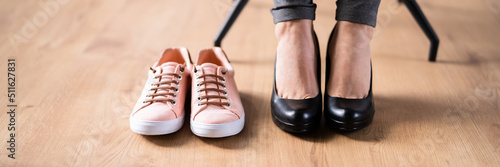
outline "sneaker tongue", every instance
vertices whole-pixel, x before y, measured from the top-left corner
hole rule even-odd
[[[211,63],[204,63],[200,65],[200,67],[206,69],[204,68],[210,69],[208,68],[217,69],[215,68],[220,67],[215,64]]]
[[[156,70],[162,71],[160,69],[164,70],[161,72],[166,73],[174,73],[175,71],[176,66],[180,64],[179,63],[173,62],[166,62],[159,66],[155,67],[155,71]]]

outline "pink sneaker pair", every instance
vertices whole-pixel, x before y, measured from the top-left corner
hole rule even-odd
[[[150,70],[148,74],[148,79],[140,97],[133,110],[130,116],[130,127],[133,132],[145,135],[159,135],[172,133],[177,131],[183,126],[185,113],[184,108],[187,95],[189,88],[191,91],[191,114],[190,119],[191,129],[194,134],[201,137],[225,137],[237,134],[244,128],[244,112],[236,85],[234,79],[234,71],[225,54],[222,49],[218,47],[201,50],[197,56],[197,61],[193,65],[187,48],[171,48],[164,50],[159,59]]]

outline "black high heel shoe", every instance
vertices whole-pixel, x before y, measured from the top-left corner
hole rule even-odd
[[[280,128],[285,131],[295,133],[299,133],[311,131],[317,128],[320,122],[321,117],[322,103],[322,99],[321,90],[319,90],[318,95],[313,98],[303,99],[290,99],[282,98],[277,95],[275,85],[276,81],[274,75],[273,92],[271,102],[271,109],[272,119],[275,124]],[[321,83],[320,79],[321,75],[321,65],[318,41],[316,34],[314,32],[315,43],[315,47],[317,62],[317,78],[318,88],[321,89]]]
[[[327,94],[328,87],[328,83],[330,74],[330,65],[331,59],[328,53],[330,52],[329,48],[331,41],[332,36],[334,35],[335,27],[330,36],[329,41],[327,47],[325,83],[324,112],[325,121],[326,125],[335,130],[344,131],[352,131],[364,128],[371,124],[375,113],[374,108],[373,98],[372,91],[372,71],[370,77],[370,88],[367,97],[360,99],[349,99],[338,97],[333,97]]]

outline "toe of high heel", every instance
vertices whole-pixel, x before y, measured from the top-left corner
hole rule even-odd
[[[361,129],[366,127],[371,124],[374,116],[374,107],[371,93],[369,93],[368,97],[361,99],[348,99],[336,97],[332,97],[326,94],[325,95],[325,110],[324,112],[326,125],[335,130],[346,131],[351,131]]]
[[[272,119],[275,124],[280,128],[285,131],[289,132],[296,133],[308,132],[316,129],[319,124],[321,117],[321,94],[319,94],[313,98],[297,100],[280,98],[274,91],[271,102],[271,109]]]

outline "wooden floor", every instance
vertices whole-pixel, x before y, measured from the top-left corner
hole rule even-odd
[[[273,67],[276,42],[270,9],[273,5],[272,0],[253,0],[249,2],[222,44],[236,71],[236,80],[247,116],[244,130],[237,136],[220,139],[205,139],[193,135],[187,121],[181,130],[173,134],[161,136],[143,136],[130,132],[128,118],[145,82],[147,71],[164,47],[185,46],[194,54],[200,49],[211,47],[213,37],[229,8],[232,0],[143,0],[139,1],[125,0],[104,1],[96,0],[34,0],[12,1],[2,0],[0,7],[0,81],[0,109],[0,166],[301,166],[500,166],[500,0],[418,0],[441,40],[437,63],[427,62],[429,42],[406,8],[397,4],[396,0],[384,0],[380,7],[376,34],[372,42],[373,84],[376,112],[373,124],[367,128],[353,133],[340,134],[323,127],[311,134],[295,135],[283,132],[272,123],[270,115],[270,101],[273,78]],[[8,158],[10,139],[7,90],[7,58],[16,58],[16,72],[15,159]],[[334,22],[335,1],[318,0],[317,16],[314,25],[319,38],[322,53],[326,52],[325,46]]]

